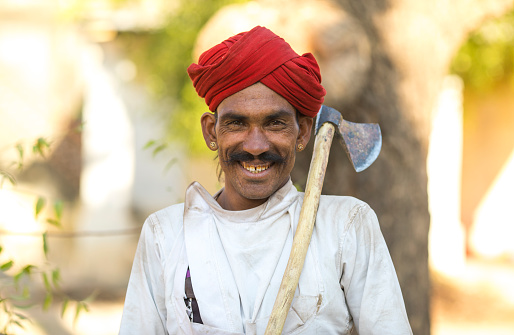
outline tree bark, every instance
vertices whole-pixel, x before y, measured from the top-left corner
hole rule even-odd
[[[429,311],[430,291],[428,260],[428,233],[430,220],[428,207],[426,161],[432,111],[443,80],[454,55],[470,31],[478,26],[485,18],[505,12],[514,2],[510,0],[486,1],[479,0],[453,1],[346,1],[340,0],[339,5],[362,24],[371,42],[372,67],[370,72],[368,84],[354,103],[339,106],[347,119],[366,121],[378,121],[382,128],[384,139],[382,153],[374,166],[358,175],[351,171],[348,163],[341,169],[341,151],[333,150],[324,190],[326,193],[351,194],[368,202],[377,213],[398,274],[411,324],[414,334],[430,334],[430,315]]]

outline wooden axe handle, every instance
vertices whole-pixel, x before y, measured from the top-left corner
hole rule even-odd
[[[264,335],[275,335],[281,334],[303,267],[306,255],[311,238],[317,212],[331,145],[335,130],[334,126],[331,122],[326,122],[321,126],[315,139],[313,154],[308,176],[303,204],[301,210],[299,220],[292,247],[289,259],[273,309]]]

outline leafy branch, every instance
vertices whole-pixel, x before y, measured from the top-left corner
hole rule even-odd
[[[12,185],[16,185],[17,181],[13,171],[7,171],[13,168],[19,173],[24,167],[24,163],[26,155],[26,145],[23,145],[20,141],[13,146],[17,153],[16,160],[10,163],[7,168],[2,168],[0,165],[0,188],[2,188],[5,181],[8,181]],[[38,137],[31,145],[32,153],[37,157],[45,158],[50,148],[50,142],[43,137]]]
[[[45,261],[40,264],[19,264],[11,257],[7,257],[5,247],[0,242],[0,254],[3,260],[0,264],[0,334],[6,334],[11,333],[17,329],[24,329],[27,324],[32,322],[24,311],[36,305],[40,305],[45,312],[53,305],[56,300],[61,301],[61,315],[62,317],[71,305],[75,304],[74,320],[76,321],[81,313],[89,310],[89,304],[93,296],[80,300],[72,298],[61,289],[61,273],[59,268],[51,263],[48,258],[49,246],[47,238],[48,229],[41,233],[42,245],[42,251]],[[46,138],[40,137],[31,143],[29,151],[21,142],[14,145],[14,149],[17,153],[16,160],[8,164],[11,171],[0,169],[0,188],[2,188],[5,181],[9,181],[14,188],[17,184],[15,173],[23,170],[27,152],[32,152],[33,156],[46,159],[50,150],[51,144]],[[34,205],[34,219],[43,222],[45,226],[61,229],[64,207],[63,200],[52,200],[42,196],[37,196]],[[39,298],[37,293],[43,291],[43,298]],[[37,285],[36,281],[40,281],[41,285]]]
[[[155,140],[149,140],[145,145],[142,150],[152,150],[152,156],[154,157],[158,155],[160,153],[168,149],[168,144],[166,143],[161,143]],[[177,157],[173,157],[169,159],[164,168],[164,172],[168,172],[178,161]]]

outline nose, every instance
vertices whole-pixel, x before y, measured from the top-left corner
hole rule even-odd
[[[270,144],[266,135],[262,129],[258,127],[253,127],[248,133],[246,138],[243,143],[243,150],[253,155],[253,156],[257,156],[265,152],[269,151],[270,147]]]

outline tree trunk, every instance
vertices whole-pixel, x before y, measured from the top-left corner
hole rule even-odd
[[[255,7],[250,11],[232,9],[215,17],[205,30],[216,30],[222,38],[241,31],[241,24],[245,19],[249,29],[257,24],[266,26],[285,38],[296,50],[294,39],[301,35],[312,41],[301,43],[315,53],[322,69],[323,82],[328,91],[326,103],[341,111],[346,119],[357,122],[378,122],[382,128],[383,146],[380,156],[369,169],[358,174],[354,172],[339,145],[333,142],[323,194],[352,195],[369,203],[376,212],[397,271],[413,332],[417,335],[430,334],[430,287],[428,261],[428,234],[430,218],[428,208],[426,161],[432,109],[453,56],[471,30],[476,28],[485,18],[502,14],[513,5],[514,0],[377,0],[371,1],[341,0],[330,3],[345,13],[335,17],[333,9],[320,9],[321,13],[314,10],[322,1],[276,0],[272,2],[261,0],[265,15],[255,15]],[[292,177],[294,181],[305,184],[312,151],[312,145],[299,155]],[[221,38],[204,37],[205,40],[216,41]],[[229,28],[231,18],[238,24]],[[278,22],[271,21],[274,12]],[[302,16],[306,11],[312,15]]]
[[[431,112],[452,58],[472,28],[476,28],[485,17],[502,13],[512,5],[512,1],[344,1],[338,2],[345,11],[358,20],[366,32],[370,41],[372,62],[368,81],[359,97],[349,103],[342,103],[336,106],[348,120],[380,123],[383,133],[383,149],[377,161],[366,171],[356,174],[351,168],[349,163],[341,164],[346,158],[339,148],[333,148],[323,192],[327,194],[346,194],[353,195],[368,202],[377,214],[399,277],[409,317],[414,334],[430,334],[430,286],[428,264],[428,234],[430,218],[428,208],[426,162]],[[308,162],[298,162],[299,172],[303,175]]]
[[[512,0],[484,1],[348,1],[340,0],[339,4],[344,10],[360,22],[370,40],[372,64],[367,85],[353,102],[337,106],[348,120],[380,122],[383,133],[383,148],[379,158],[370,169],[359,174],[352,171],[349,164],[342,164],[344,153],[333,147],[323,193],[332,194],[350,194],[367,201],[376,211],[400,280],[409,317],[414,334],[430,334],[429,298],[430,290],[428,263],[428,234],[430,217],[428,207],[426,162],[431,112],[452,58],[470,31],[478,26],[486,17],[503,13],[513,4]],[[296,166],[305,167],[305,162]]]

